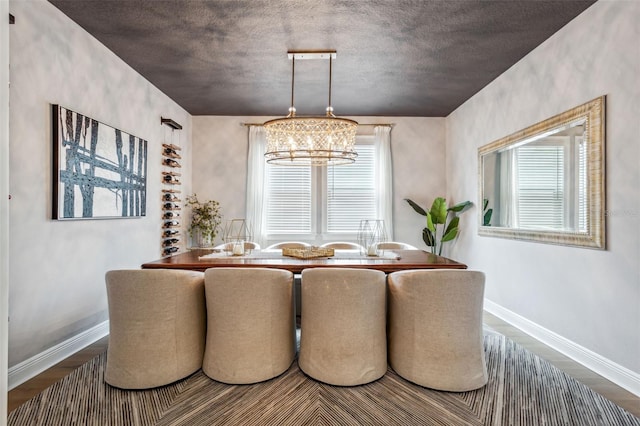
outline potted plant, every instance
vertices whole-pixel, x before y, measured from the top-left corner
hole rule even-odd
[[[426,217],[427,224],[421,234],[426,245],[430,247],[433,254],[441,255],[444,243],[453,240],[458,236],[459,230],[459,214],[467,210],[473,204],[468,200],[447,208],[446,199],[441,197],[437,197],[429,210],[425,210],[413,201],[409,199],[405,199],[416,212]]]
[[[193,242],[199,247],[210,247],[218,233],[222,220],[222,216],[220,212],[220,203],[214,200],[208,200],[204,202],[199,201],[196,194],[194,194],[186,197],[186,202],[185,206],[191,209],[191,221],[188,230]]]

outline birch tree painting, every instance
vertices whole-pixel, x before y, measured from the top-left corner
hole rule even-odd
[[[54,169],[53,219],[62,219],[133,217],[146,216],[146,210],[147,141],[68,109],[57,105],[53,105]]]

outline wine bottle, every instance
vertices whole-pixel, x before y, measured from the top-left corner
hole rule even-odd
[[[177,252],[178,251],[178,247],[166,247],[163,252],[164,252],[165,256],[166,255]]]
[[[170,228],[174,226],[178,226],[179,224],[179,222],[177,221],[168,221],[164,223],[164,227],[166,228]]]
[[[171,245],[179,242],[179,239],[175,238],[170,238],[172,239],[167,239],[163,241],[163,246],[171,246]]]
[[[170,219],[179,217],[179,214],[175,213],[168,211],[170,212],[165,212],[163,217],[165,218],[163,219]]]
[[[163,236],[166,237],[170,237],[179,234],[179,232],[178,230],[168,229],[170,230],[165,230]]]
[[[163,200],[166,201],[177,202],[181,200],[169,193],[163,195]],[[174,205],[174,208],[178,208],[179,207],[178,205]]]
[[[179,163],[174,160],[167,158],[163,160],[163,162],[164,164],[170,167],[179,167],[180,165]]]

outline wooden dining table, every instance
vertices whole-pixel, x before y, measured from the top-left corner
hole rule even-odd
[[[421,250],[387,250],[380,256],[368,256],[360,253],[356,250],[335,250],[335,256],[304,259],[282,255],[282,250],[255,250],[250,253],[240,256],[234,256],[223,252],[219,253],[209,249],[192,249],[185,252],[142,264],[142,269],[181,269],[203,271],[209,268],[220,267],[256,267],[285,269],[297,274],[308,268],[331,267],[373,269],[388,273],[406,270],[425,269],[466,269],[468,265]]]

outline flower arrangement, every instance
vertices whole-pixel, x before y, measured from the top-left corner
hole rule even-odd
[[[220,211],[220,205],[218,201],[212,200],[208,200],[204,202],[199,201],[196,194],[194,194],[186,197],[186,207],[191,208],[191,222],[188,229],[192,239],[195,231],[203,238],[199,245],[203,246],[202,242],[207,243],[203,245],[210,245],[214,240],[218,233],[222,220],[222,215]]]

